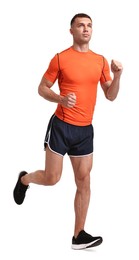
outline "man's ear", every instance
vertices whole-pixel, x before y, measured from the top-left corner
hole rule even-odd
[[[73,31],[71,27],[70,30],[69,30],[72,35],[73,35]]]

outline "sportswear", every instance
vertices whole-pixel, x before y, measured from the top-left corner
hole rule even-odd
[[[72,249],[84,249],[97,246],[101,244],[103,240],[102,237],[99,236],[95,237],[94,237],[87,233],[83,230],[81,230],[76,239],[74,236],[72,239]]]
[[[21,179],[21,177],[27,174],[27,172],[23,171],[19,174],[18,179],[16,185],[13,192],[13,196],[15,201],[18,205],[21,205],[23,203],[27,189],[29,188],[29,185],[26,185],[22,184]]]
[[[48,145],[49,149],[53,152],[62,156],[63,156],[67,153],[69,156],[76,157],[80,157],[89,155],[93,153],[93,138],[94,134],[93,127],[92,125],[86,126],[80,126],[72,125],[59,119],[57,116],[53,115],[50,120],[48,126],[45,137],[44,144],[44,150],[46,149],[46,145]]]
[[[58,83],[61,97],[71,93],[75,93],[76,97],[76,105],[72,108],[68,108],[64,107],[60,104],[58,104],[55,114],[57,117],[66,122],[75,125],[81,126],[90,125],[92,122],[95,105],[96,104],[97,88],[99,80],[101,84],[111,80],[110,72],[107,60],[101,55],[95,53],[90,50],[87,52],[80,52],[73,49],[73,46],[55,55],[51,60],[47,70],[44,74],[44,77],[48,80],[53,83],[58,79]]]

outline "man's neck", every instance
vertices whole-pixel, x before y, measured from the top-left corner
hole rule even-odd
[[[74,50],[81,52],[88,52],[89,50],[89,44],[88,43],[84,44],[80,44],[82,45],[75,43],[73,43],[73,46],[72,46]]]

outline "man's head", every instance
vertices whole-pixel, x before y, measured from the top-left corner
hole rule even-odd
[[[90,16],[84,13],[79,13],[75,15],[74,15],[73,19],[72,17],[70,24],[72,28],[73,23],[75,22],[76,18],[86,18],[90,19],[91,23],[92,21],[92,20]]]
[[[70,25],[71,25],[70,32],[73,36],[74,42],[76,42],[78,44],[85,44],[89,42],[91,38],[92,32],[92,20],[90,16],[86,14],[82,13],[78,13],[80,14],[76,14],[72,19]]]

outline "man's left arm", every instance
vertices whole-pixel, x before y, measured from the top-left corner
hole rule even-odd
[[[120,82],[120,78],[123,70],[122,64],[120,62],[113,60],[112,59],[111,66],[111,70],[113,73],[113,79],[112,81],[108,81],[104,83],[101,84],[101,86],[107,99],[111,101],[115,100],[115,98],[116,98],[119,91]]]

